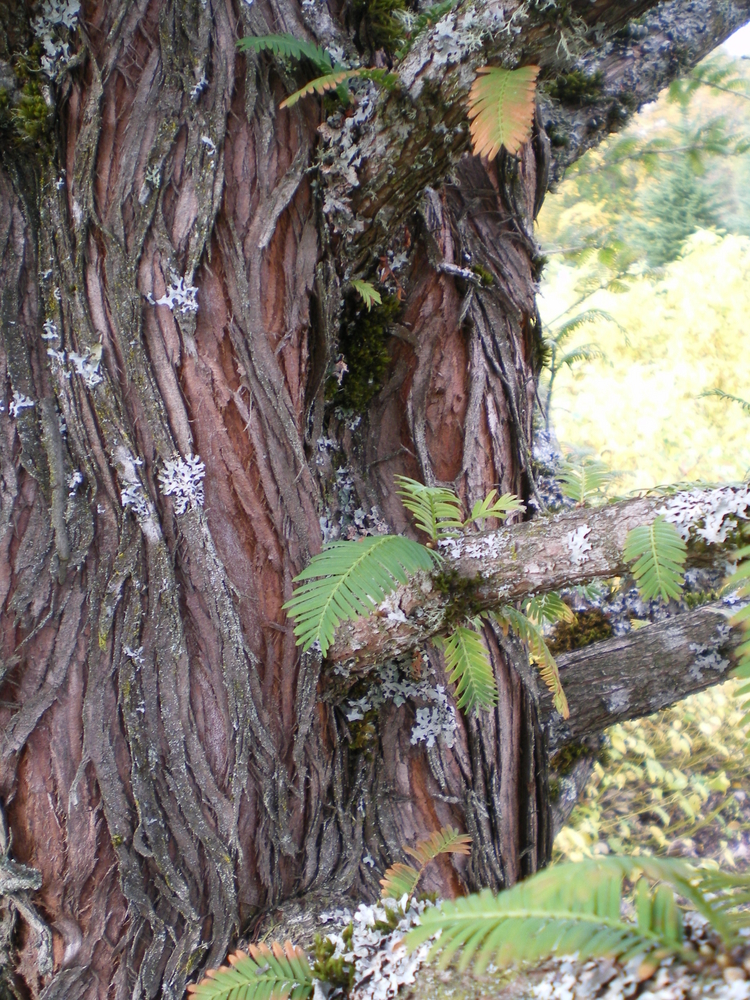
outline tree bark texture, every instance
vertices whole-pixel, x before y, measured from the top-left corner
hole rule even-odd
[[[495,711],[458,719],[454,745],[411,743],[416,704],[385,703],[374,722],[355,731],[318,656],[300,655],[282,608],[296,576],[328,535],[411,530],[392,486],[395,473],[455,486],[469,506],[493,487],[529,498],[534,492],[531,450],[540,331],[534,296],[540,267],[532,223],[550,176],[599,138],[644,100],[748,18],[749,2],[577,2],[569,5],[574,30],[536,3],[488,4],[479,47],[465,46],[459,6],[447,54],[435,28],[425,33],[401,68],[402,88],[391,95],[364,88],[353,114],[323,114],[316,99],[277,109],[296,78],[286,64],[235,52],[241,35],[285,31],[354,53],[342,9],[316,0],[93,0],[82,6],[70,64],[53,86],[54,128],[46,139],[23,145],[4,132],[0,177],[0,608],[0,801],[9,827],[0,844],[0,882],[0,955],[12,955],[0,992],[51,999],[181,997],[187,981],[222,959],[230,943],[271,907],[304,894],[375,896],[380,873],[417,838],[451,822],[474,838],[471,858],[438,867],[430,887],[449,895],[482,885],[507,886],[546,860],[551,846],[545,746],[533,678],[517,645],[486,629],[501,698]],[[486,61],[539,62],[548,78],[593,60],[607,77],[597,114],[542,98],[534,138],[517,160],[503,154],[491,166],[469,156],[463,101],[476,65]],[[358,413],[325,400],[337,360],[361,377],[343,335],[368,319],[348,282],[381,274],[399,304],[382,328],[384,369]],[[181,506],[165,488],[165,470],[193,456],[205,464],[205,502]],[[30,49],[29,9],[13,0],[0,12],[4,61]],[[403,675],[446,683],[438,654],[431,648],[400,662]],[[180,309],[179,280],[197,289],[198,312]],[[627,28],[637,16],[654,42],[631,43]],[[544,122],[551,122],[567,142],[551,151]],[[570,58],[559,50],[562,30],[578,48]]]

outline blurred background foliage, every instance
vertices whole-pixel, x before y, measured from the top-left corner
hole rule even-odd
[[[750,466],[746,416],[736,406],[700,394],[714,387],[741,398],[750,395],[750,353],[743,347],[750,328],[750,59],[730,59],[720,51],[637,115],[630,127],[587,155],[570,171],[556,193],[548,195],[538,222],[538,237],[548,261],[540,291],[540,306],[548,344],[548,369],[539,394],[544,405],[553,376],[550,421],[563,447],[594,453],[615,469],[629,473],[622,483],[624,489],[644,488],[661,483],[698,479],[730,481],[744,478]]]
[[[548,195],[538,223],[538,237],[548,261],[539,295],[546,340],[546,368],[539,391],[546,421],[566,452],[587,453],[623,473],[621,492],[673,482],[743,480],[750,471],[750,418],[740,405],[701,393],[714,389],[750,400],[750,143],[750,60],[730,58],[720,50],[635,117],[632,126],[583,158],[568,174],[556,193]],[[750,864],[750,762],[744,713],[735,697],[736,681],[688,698],[656,716],[614,727],[583,795],[555,843],[555,857],[571,859],[611,852],[673,854],[731,867]]]
[[[745,868],[750,860],[750,763],[747,756],[747,727],[741,724],[743,712],[734,696],[736,682],[731,682],[697,694],[654,716],[612,727],[608,733],[608,747],[604,760],[596,764],[584,794],[555,841],[555,857],[570,860],[607,853],[670,855],[715,862],[724,867]]]

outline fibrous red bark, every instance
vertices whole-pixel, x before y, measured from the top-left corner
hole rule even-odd
[[[463,97],[480,60],[539,61],[548,77],[574,64],[558,60],[559,16],[531,3],[487,6],[492,24],[471,52],[460,39],[463,9],[449,25],[453,49],[429,30],[403,65],[400,93],[361,92],[357,113],[322,115],[314,99],[279,112],[291,70],[267,57],[238,57],[234,45],[240,34],[284,30],[353,52],[337,5],[289,0],[93,0],[82,5],[70,61],[51,88],[55,124],[37,143],[19,143],[18,118],[4,119],[0,190],[0,370],[4,404],[0,417],[0,798],[11,835],[0,842],[1,872],[37,870],[4,895],[0,950],[15,957],[1,990],[51,998],[181,996],[187,979],[223,958],[229,943],[271,907],[303,893],[375,894],[380,873],[413,839],[450,822],[473,835],[472,858],[438,870],[433,889],[509,884],[546,860],[551,842],[544,734],[521,650],[487,630],[500,693],[497,711],[457,720],[453,742],[410,742],[418,701],[385,702],[373,723],[357,726],[321,683],[320,658],[300,655],[282,609],[296,575],[330,532],[410,531],[391,484],[397,472],[454,485],[470,505],[494,486],[528,498],[534,491],[531,448],[539,331],[534,295],[539,266],[532,225],[550,174],[606,131],[609,112],[644,74],[637,101],[646,99],[749,16],[746,2],[572,4],[581,60],[600,60],[607,81],[596,113],[543,100],[534,138],[519,158],[484,164],[468,156]],[[384,284],[401,297],[400,313],[381,334],[386,374],[357,414],[327,402],[341,331],[361,310],[347,283],[386,272]],[[33,41],[28,14],[20,0],[0,11],[4,60],[15,60]],[[432,649],[402,668],[434,694],[444,676]],[[630,45],[622,31],[640,14],[658,45]],[[543,126],[551,120],[568,140],[552,154]],[[45,933],[51,934],[52,970],[44,962]]]

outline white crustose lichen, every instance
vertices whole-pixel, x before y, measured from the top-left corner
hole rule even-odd
[[[148,499],[144,489],[140,482],[136,482],[128,485],[121,492],[121,501],[123,509],[130,508],[133,512],[139,522],[143,521],[150,516],[150,512]]]
[[[409,953],[404,941],[407,932],[417,924],[426,907],[432,904],[425,901],[416,902],[404,896],[400,901],[388,900],[371,905],[361,903],[354,914],[344,909],[321,913],[321,923],[333,923],[343,930],[348,923],[352,925],[351,938],[345,938],[340,930],[326,935],[328,941],[335,946],[333,959],[342,957],[355,965],[355,977],[352,1000],[389,1000],[397,995],[400,986],[414,984],[416,971],[426,959],[430,949],[429,942]],[[380,928],[387,924],[389,913],[395,911],[399,923],[393,931],[385,933]],[[313,1000],[322,1000],[327,995],[316,980],[316,991]]]
[[[127,645],[122,645],[123,653],[138,666],[143,666],[144,662],[143,651],[143,646],[139,647],[136,649],[132,648]]]
[[[38,15],[32,19],[32,30],[41,43],[44,51],[40,61],[42,70],[50,77],[54,76],[59,66],[66,63],[70,58],[70,44],[59,37],[60,28],[70,30],[75,27],[80,11],[80,0],[45,0]]]
[[[449,749],[454,745],[457,725],[455,707],[450,703],[444,684],[432,685],[426,678],[416,682],[401,678],[397,665],[392,662],[385,665],[379,672],[379,683],[375,682],[365,696],[348,702],[346,708],[346,719],[351,722],[362,720],[368,711],[379,708],[384,702],[392,701],[398,708],[410,700],[429,704],[416,708],[415,721],[411,733],[411,741],[413,745],[423,741],[429,749],[438,742]],[[429,670],[429,662],[425,660]]]
[[[204,71],[190,92],[190,96],[193,101],[197,100],[201,93],[208,88],[208,81],[205,75]]]
[[[590,557],[587,553],[591,551],[592,547],[586,536],[590,535],[591,528],[587,525],[582,525],[566,535],[566,543],[570,553],[571,561],[578,566],[588,561]]]
[[[161,169],[159,165],[153,164],[146,169],[145,174],[145,182],[157,190],[161,182]]]
[[[68,478],[67,483],[69,490],[69,496],[71,497],[75,496],[77,489],[84,481],[84,476],[79,470],[75,470]]]
[[[100,361],[91,355],[81,355],[75,352],[69,352],[68,357],[69,361],[73,364],[75,373],[81,377],[89,388],[93,388],[104,381],[99,369]]]
[[[47,355],[55,362],[59,364],[63,367],[65,366],[66,355],[65,351],[60,351],[56,349],[52,348],[47,348]]]
[[[729,487],[694,491],[678,494],[667,499],[658,511],[667,521],[673,523],[685,541],[689,538],[691,529],[708,543],[722,543],[726,540],[728,532],[735,526],[737,518],[747,519],[750,505],[750,487],[745,486],[738,489]]]
[[[422,694],[437,703],[433,706],[420,708],[416,710],[415,724],[412,728],[410,742],[414,745],[423,741],[429,749],[439,742],[447,748],[453,747],[455,741],[456,721],[456,711],[454,706],[450,704],[443,685],[438,685],[435,689],[429,688]]]

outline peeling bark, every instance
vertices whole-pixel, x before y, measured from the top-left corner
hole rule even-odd
[[[548,860],[551,836],[546,745],[532,673],[521,651],[501,635],[485,632],[502,696],[496,711],[458,720],[453,745],[411,743],[416,704],[386,704],[367,732],[355,732],[318,657],[299,654],[282,610],[294,577],[321,545],[323,531],[410,530],[392,486],[395,473],[453,485],[470,505],[493,487],[529,498],[534,492],[531,456],[539,329],[534,297],[539,265],[532,221],[556,164],[543,125],[552,112],[570,124],[566,163],[605,130],[578,110],[542,104],[535,137],[517,160],[504,155],[488,166],[468,156],[463,100],[479,60],[539,61],[548,77],[575,64],[555,51],[559,25],[525,5],[509,4],[479,50],[441,61],[436,31],[428,32],[402,66],[400,94],[360,93],[361,120],[322,111],[313,99],[282,113],[277,106],[293,80],[288,66],[236,54],[236,38],[273,28],[353,50],[335,5],[277,0],[92,0],[83,4],[71,62],[54,85],[54,128],[35,145],[3,132],[0,169],[0,794],[13,844],[1,844],[2,870],[39,872],[0,909],[0,954],[13,948],[14,979],[0,987],[43,998],[181,998],[186,982],[219,961],[237,936],[289,899],[376,895],[379,874],[411,841],[449,822],[473,835],[473,855],[439,867],[429,887],[444,893],[509,884]],[[607,60],[607,102],[616,102],[644,66],[643,101],[748,17],[747,4],[718,0],[690,6],[706,15],[707,32],[668,3],[580,0],[580,59]],[[392,253],[403,257],[400,313],[384,333],[385,377],[361,413],[343,413],[325,397],[343,326],[357,313],[348,283]],[[25,4],[11,0],[0,9],[0,69],[33,42]],[[197,455],[205,467],[205,504],[164,490],[166,472]],[[656,17],[667,44],[623,54],[618,31],[639,14]],[[441,660],[430,651],[401,667],[445,683]],[[43,925],[51,931],[53,969],[48,973],[37,941]],[[514,584],[520,594],[542,584],[531,571]],[[601,575],[620,558],[601,544]],[[512,528],[522,546],[537,528]],[[468,277],[467,266],[490,276],[479,284]],[[347,131],[356,147],[343,165]]]

